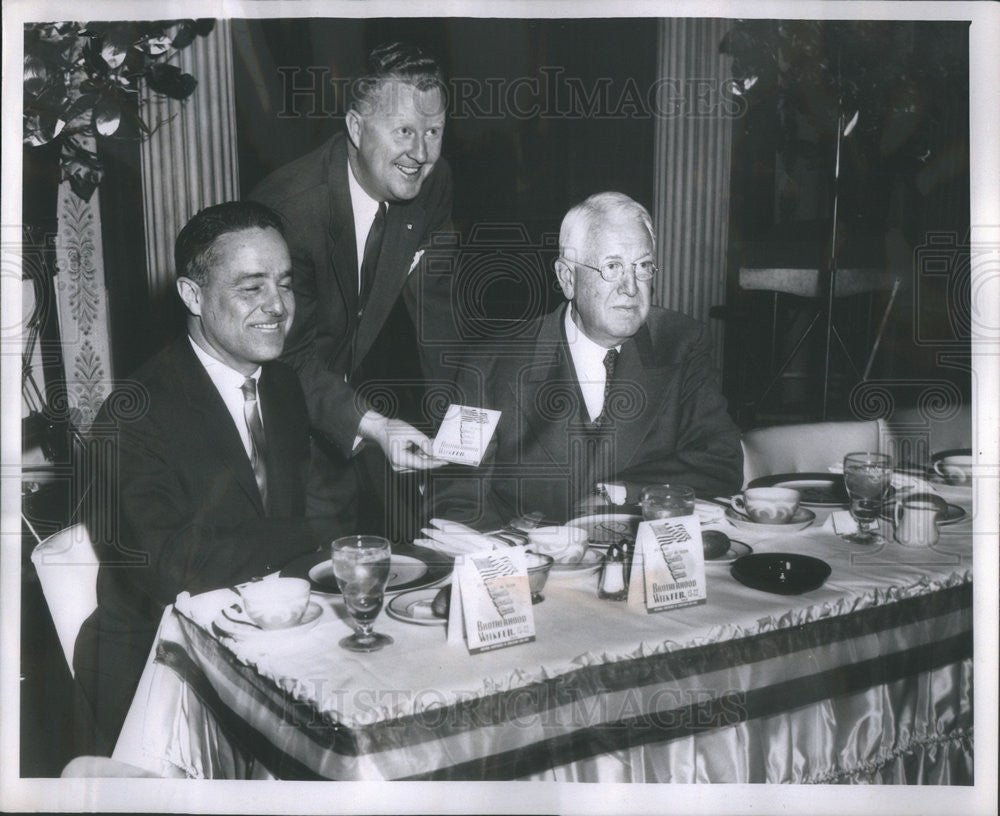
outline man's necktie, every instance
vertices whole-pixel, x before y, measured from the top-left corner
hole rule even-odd
[[[248,377],[242,385],[241,390],[244,396],[244,415],[249,434],[251,445],[251,464],[263,504],[267,507],[266,458],[266,448],[263,425],[258,407],[256,388],[256,382],[252,377]]]
[[[385,219],[387,208],[386,202],[380,202],[365,243],[362,264],[360,272],[360,294],[359,301],[362,306],[366,304],[375,276],[385,229]]]
[[[618,349],[612,348],[607,351],[603,361],[606,372],[606,378],[601,412],[594,422],[597,427],[609,423],[608,412],[608,403],[612,385],[612,382],[619,355]]]

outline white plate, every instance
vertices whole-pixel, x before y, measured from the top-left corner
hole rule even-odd
[[[402,554],[392,553],[390,569],[385,592],[386,597],[414,588],[435,583],[445,576],[446,572],[432,571],[427,563],[418,558]],[[308,578],[326,594],[339,595],[339,590],[333,572],[332,560],[327,557],[308,570]]]
[[[392,598],[386,608],[387,614],[393,618],[408,623],[424,626],[445,626],[448,619],[435,616],[431,609],[431,603],[441,588],[424,588],[401,593]]]
[[[311,600],[303,616],[296,625],[277,629],[263,629],[251,622],[237,602],[222,609],[213,620],[213,626],[224,635],[238,639],[295,636],[311,630],[319,621],[327,610],[317,602]]]
[[[726,510],[725,515],[727,520],[739,529],[753,532],[778,534],[799,531],[809,526],[816,518],[815,513],[808,509],[800,506],[791,521],[781,524],[772,524],[755,522],[733,509]]]

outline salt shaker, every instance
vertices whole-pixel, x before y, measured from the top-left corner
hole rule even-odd
[[[629,562],[625,540],[610,545],[603,561],[599,580],[598,597],[604,600],[620,601],[627,599]]]

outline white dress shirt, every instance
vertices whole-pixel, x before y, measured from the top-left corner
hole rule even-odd
[[[192,347],[223,400],[240,435],[244,448],[249,459],[251,455],[251,440],[244,413],[244,396],[241,388],[247,377],[210,355],[189,336]],[[259,366],[251,375],[258,387],[261,370]],[[264,416],[258,391],[258,408],[263,424]]]
[[[370,197],[357,180],[348,161],[348,178],[355,230],[358,277],[358,290],[360,294],[360,273],[363,261],[365,244],[379,207],[380,202]]]
[[[566,336],[577,379],[581,390],[589,417],[592,422],[600,415],[603,409],[604,395],[607,374],[604,364],[604,359],[609,349],[598,344],[585,335],[572,319],[573,307],[571,303],[566,310],[564,321]],[[621,344],[614,347],[620,352]]]

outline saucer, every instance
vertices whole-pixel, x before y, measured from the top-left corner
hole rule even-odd
[[[776,534],[784,532],[795,532],[806,528],[816,519],[815,512],[800,506],[791,520],[781,524],[755,522],[731,508],[725,511],[725,516],[728,521],[738,528],[743,530],[762,533],[771,533]]]
[[[213,620],[213,627],[223,635],[237,639],[260,638],[275,636],[285,637],[304,633],[312,629],[324,615],[324,607],[311,599],[307,608],[299,622],[291,626],[273,629],[263,629],[250,620],[237,602],[224,607]]]

